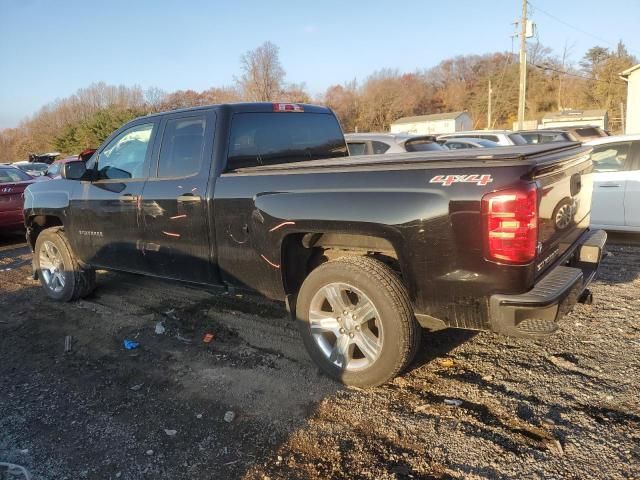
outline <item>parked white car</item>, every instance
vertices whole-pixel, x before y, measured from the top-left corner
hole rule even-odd
[[[634,232],[640,232],[640,135],[625,135],[604,137],[586,142],[585,145],[593,146],[594,175],[593,196],[591,211],[591,224],[593,228]]]

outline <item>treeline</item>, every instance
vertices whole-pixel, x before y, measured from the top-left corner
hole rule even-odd
[[[517,117],[519,82],[519,63],[517,55],[510,53],[493,53],[484,55],[466,55],[445,60],[433,68],[413,73],[402,73],[392,70],[383,70],[376,72],[359,85],[355,82],[329,87],[322,100],[334,109],[340,118],[345,131],[387,131],[391,123],[399,117],[467,110],[474,121],[474,128],[511,128]],[[565,109],[607,109],[613,122],[611,127],[616,128],[615,122],[620,116],[620,103],[626,101],[626,84],[618,77],[619,73],[638,62],[621,42],[615,50],[598,47],[591,48],[576,67],[570,62],[567,48],[560,56],[540,44],[529,45],[526,109],[526,119],[541,119],[545,113]],[[490,83],[492,92],[492,120],[489,126],[487,115]]]
[[[0,162],[24,159],[30,152],[59,151],[64,154],[77,153],[85,148],[98,146],[111,132],[130,119],[153,112],[210,104],[243,101],[276,101],[324,103],[335,110],[345,131],[385,131],[395,119],[404,116],[466,110],[474,120],[474,128],[509,128],[516,119],[518,91],[518,58],[512,52],[461,56],[445,60],[433,68],[411,73],[403,73],[393,70],[379,70],[360,83],[355,80],[344,84],[331,86],[323,95],[311,99],[303,84],[289,84],[278,56],[278,47],[269,41],[241,57],[241,75],[232,86],[210,88],[201,92],[190,90],[167,92],[154,88],[144,90],[139,87],[114,86],[98,83],[79,90],[69,97],[51,103],[15,127],[0,131]],[[616,49],[592,47],[576,66],[571,63],[568,48],[560,56],[539,44],[530,45],[528,55],[529,68],[527,82],[527,119],[539,119],[547,112],[567,108],[600,108],[609,110],[611,118],[619,117],[619,105],[626,99],[626,84],[618,77],[619,73],[637,62],[621,42]],[[487,125],[489,83],[492,89],[492,123]]]

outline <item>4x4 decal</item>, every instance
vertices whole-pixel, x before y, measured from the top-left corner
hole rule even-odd
[[[444,186],[450,186],[455,183],[474,183],[480,186],[485,186],[493,181],[491,174],[484,174],[480,175],[476,174],[471,174],[469,175],[438,175],[431,178],[429,183],[440,183]]]

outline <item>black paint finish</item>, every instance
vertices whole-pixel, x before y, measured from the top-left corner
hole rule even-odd
[[[329,109],[304,105],[305,112],[274,113],[272,104],[240,104],[198,108],[146,117],[129,124],[154,122],[156,126],[146,162],[148,176],[143,180],[74,181],[62,179],[30,186],[25,197],[25,218],[28,227],[38,215],[57,217],[63,225],[76,253],[86,264],[154,275],[208,285],[221,284],[253,289],[271,298],[282,300],[288,292],[283,280],[285,270],[302,266],[285,264],[289,239],[299,239],[307,233],[350,233],[383,239],[392,245],[417,313],[438,318],[451,327],[489,329],[489,296],[496,294],[520,294],[533,288],[536,281],[561,262],[568,263],[582,236],[588,229],[592,184],[590,150],[571,143],[460,151],[352,157],[245,168],[226,173],[231,124],[234,114],[253,112],[295,116],[303,123],[307,114],[333,116]],[[480,204],[484,193],[535,183],[539,194],[539,255],[532,264],[518,266],[498,264],[485,259]],[[203,162],[199,173],[183,178],[158,178],[157,168],[164,128],[170,118],[203,115],[207,120]],[[429,182],[435,177],[453,175],[458,181],[474,175],[491,175],[491,183],[453,181],[450,185]],[[560,228],[556,217],[561,207],[569,216]]]

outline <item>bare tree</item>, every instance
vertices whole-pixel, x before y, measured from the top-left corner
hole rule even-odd
[[[255,101],[272,101],[278,98],[283,90],[284,82],[285,72],[280,63],[279,56],[279,48],[271,42],[268,41],[255,49],[247,52],[241,57],[241,66],[243,73],[241,77],[237,80],[239,89],[245,99]]]

